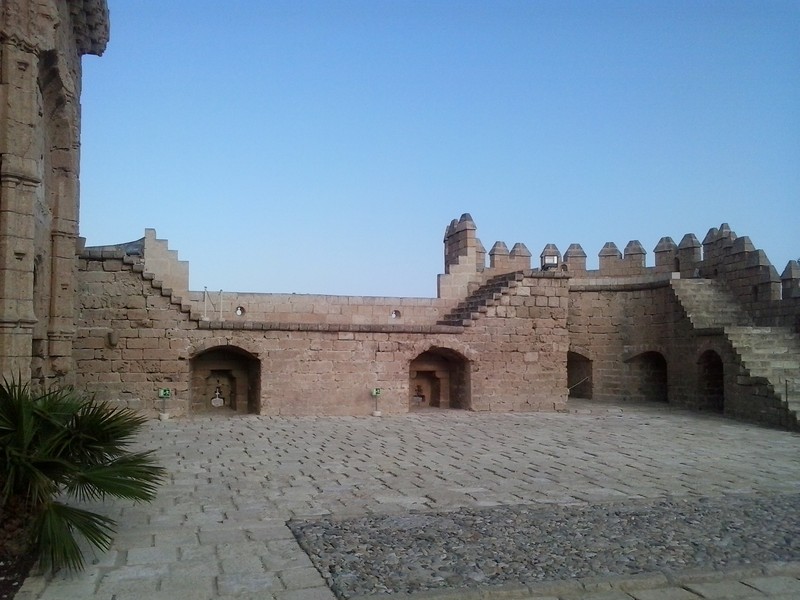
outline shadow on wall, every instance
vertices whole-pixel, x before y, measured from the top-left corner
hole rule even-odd
[[[724,413],[724,373],[723,362],[719,354],[712,350],[707,350],[699,357],[698,364],[698,378],[700,405],[701,408],[721,413]]]

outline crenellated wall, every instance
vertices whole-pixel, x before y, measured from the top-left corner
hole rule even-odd
[[[524,243],[496,242],[487,254],[469,212],[449,224],[444,235],[444,270],[438,277],[438,298],[400,298],[189,291],[189,265],[149,228],[141,240],[112,246],[86,248],[78,235],[81,55],[102,53],[109,38],[106,0],[2,0],[0,14],[0,372],[40,386],[73,383],[103,399],[153,414],[365,415],[377,410],[393,414],[437,407],[487,411],[568,410],[568,397],[621,401],[655,401],[796,429],[800,412],[800,265],[792,260],[780,274],[748,237],[738,237],[725,223],[708,231],[702,242],[693,234],[659,239],[650,267],[642,243],[632,239],[622,250],[612,241],[599,248],[599,269],[587,270],[584,248],[574,243],[563,253],[552,243],[545,244],[534,269],[531,253]]]
[[[365,415],[376,408],[370,390],[380,387],[379,410],[393,415],[415,409],[413,381],[425,380],[427,389],[448,385],[441,395],[449,407],[486,411],[563,409],[566,401],[566,372],[561,367],[567,354],[567,277],[522,277],[496,306],[488,307],[481,319],[470,327],[448,325],[438,322],[455,303],[440,299],[383,298],[270,294],[224,294],[222,316],[201,311],[203,293],[192,292],[180,298],[156,274],[145,271],[149,262],[140,242],[83,250],[78,279],[80,325],[75,351],[79,385],[104,399],[152,413],[167,411],[173,414],[253,412],[274,415]],[[170,389],[170,399],[158,399],[160,389]],[[238,316],[232,305],[244,309]]]
[[[723,410],[728,415],[776,424],[788,424],[787,408],[769,385],[745,368],[739,350],[721,326],[700,323],[691,297],[681,298],[675,282],[715,280],[715,289],[752,320],[787,320],[796,315],[797,265],[790,265],[784,285],[789,294],[781,300],[773,269],[746,238],[736,238],[726,225],[710,231],[703,245],[690,233],[678,244],[664,236],[655,249],[655,266],[646,267],[646,253],[639,241],[628,242],[623,253],[610,241],[599,251],[599,269],[586,270],[586,253],[575,243],[563,255],[554,244],[546,244],[539,256],[539,269],[531,269],[531,254],[523,244],[494,243],[487,259],[471,215],[465,214],[446,229],[444,273],[439,276],[440,298],[403,298],[187,291],[188,265],[150,229],[136,242],[83,250],[79,277],[80,327],[75,355],[82,385],[102,396],[153,412],[166,409],[176,414],[223,411],[275,414],[367,414],[376,407],[368,390],[380,386],[379,407],[390,414],[426,407],[456,407],[474,410],[564,410],[568,395],[602,401],[657,401],[699,410]],[[174,393],[168,401],[158,401],[156,391],[166,386]]]
[[[647,252],[638,240],[629,241],[622,252],[614,242],[607,242],[598,252],[599,268],[591,271],[586,268],[586,253],[579,243],[572,243],[564,254],[552,243],[546,244],[541,253],[538,267],[542,269],[560,269],[575,277],[586,278],[648,277],[662,279],[676,273],[685,278],[699,277],[716,279],[725,285],[754,317],[759,324],[800,327],[800,270],[797,261],[790,261],[780,276],[763,251],[755,248],[748,237],[738,237],[725,222],[720,227],[710,229],[702,242],[692,233],[685,234],[677,245],[671,237],[662,237],[654,249],[654,266],[647,266]],[[444,272],[438,279],[439,299],[460,300],[496,275],[532,269],[531,253],[523,243],[516,243],[509,252],[506,242],[498,241],[491,248],[487,265],[485,248],[476,234],[477,228],[470,214],[465,212],[459,220],[453,220],[446,230],[444,241]]]

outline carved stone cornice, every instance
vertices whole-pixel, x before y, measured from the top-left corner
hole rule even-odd
[[[109,40],[109,17],[107,0],[69,0],[69,4],[74,36],[79,54],[85,54],[102,55]]]
[[[11,41],[16,46],[26,51],[37,53],[54,48],[55,44],[55,33],[60,21],[57,8],[51,0],[4,0],[0,6],[0,39]]]
[[[42,182],[40,177],[29,175],[31,174],[20,172],[11,172],[5,171],[0,174],[0,182],[15,185],[20,184],[32,186],[39,186]]]
[[[23,52],[38,55],[40,51],[40,48],[33,44],[14,35],[7,35],[6,32],[0,31],[0,44],[13,46],[22,51]]]
[[[57,47],[56,36],[60,25],[67,20],[71,25],[72,36],[78,55],[91,54],[101,55],[105,50],[109,37],[109,22],[108,9],[106,0],[3,0],[0,4],[0,42],[10,43],[24,51],[37,54]]]
[[[0,318],[0,330],[5,329],[14,329],[19,328],[32,330],[34,325],[38,323],[38,319],[28,317],[20,318],[8,317],[3,314]]]
[[[40,185],[42,181],[38,166],[37,161],[16,156],[12,154],[6,154],[0,168],[0,182],[3,184],[20,185],[18,184],[33,186]]]

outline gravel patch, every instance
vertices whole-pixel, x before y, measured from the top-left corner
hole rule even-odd
[[[289,521],[290,529],[338,598],[344,599],[367,594],[407,593],[433,589],[535,582],[695,569],[710,570],[775,561],[800,561],[800,493],[639,500],[588,506],[519,505],[436,513],[413,512],[402,516],[372,516],[343,520],[331,518]]]

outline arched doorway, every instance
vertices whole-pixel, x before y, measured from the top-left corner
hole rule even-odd
[[[630,395],[632,399],[645,401],[668,402],[668,385],[667,362],[661,353],[653,351],[648,351],[637,355],[628,361],[630,369],[631,383]]]
[[[568,381],[569,397],[576,398],[591,399],[592,395],[592,361],[585,356],[576,352],[569,351],[567,355],[567,377]]]
[[[698,361],[698,377],[700,408],[706,409],[721,413],[724,412],[724,371],[723,362],[718,353],[712,350],[708,350],[702,353]]]
[[[196,414],[258,414],[260,410],[260,362],[255,356],[240,348],[233,346],[219,346],[207,350],[195,356],[191,361],[191,413]]]
[[[471,395],[469,377],[469,361],[458,352],[444,348],[431,348],[411,361],[409,369],[409,410],[418,410],[429,408],[454,408],[469,409]]]

